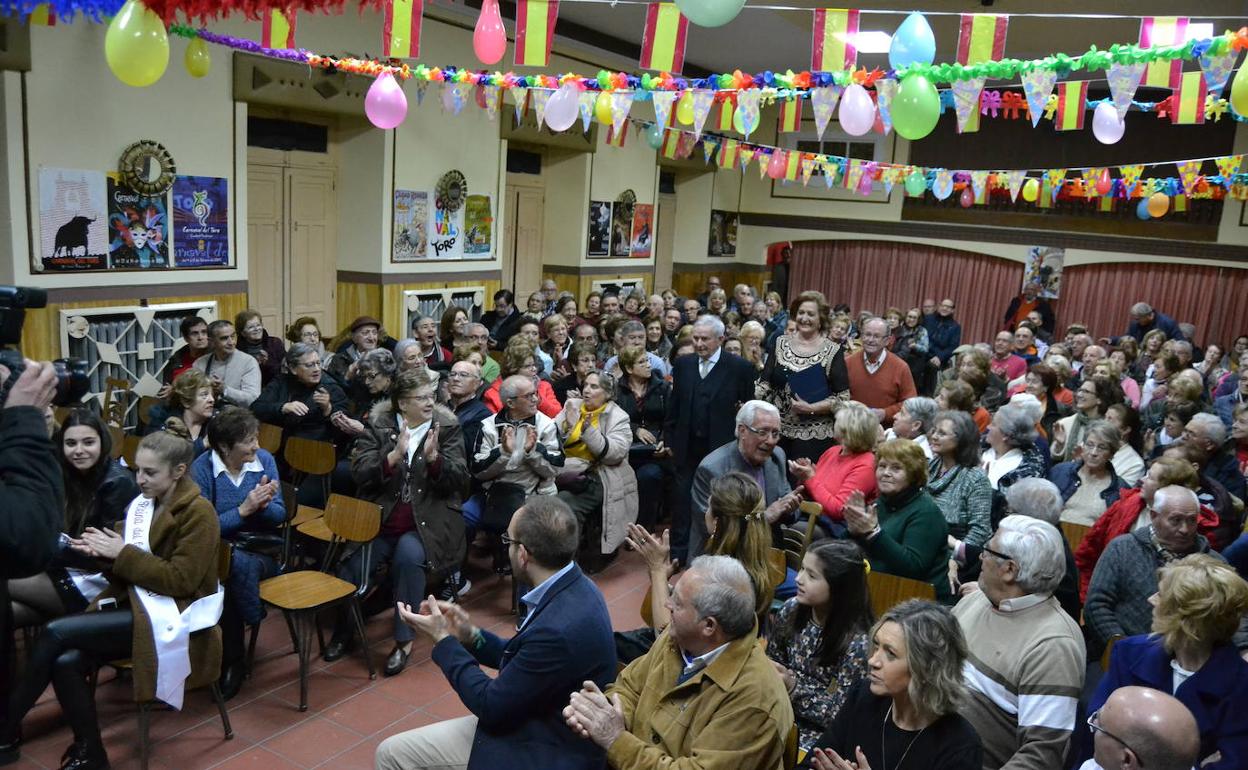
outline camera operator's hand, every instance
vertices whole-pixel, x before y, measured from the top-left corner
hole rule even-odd
[[[24,370],[12,387],[4,406],[33,406],[42,411],[51,404],[57,387],[57,374],[52,362],[39,362],[27,359]],[[11,373],[7,366],[0,365],[0,381],[6,381]]]

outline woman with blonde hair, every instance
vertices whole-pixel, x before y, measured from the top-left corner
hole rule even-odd
[[[844,524],[844,504],[854,492],[861,492],[867,502],[874,501],[877,492],[872,451],[878,440],[880,424],[875,414],[857,402],[852,402],[836,414],[834,434],[838,444],[828,449],[814,465],[807,457],[789,461],[789,472],[796,482],[803,485],[808,496],[822,507],[822,515],[816,523],[829,534],[837,531],[837,527]]]
[[[1248,609],[1248,584],[1226,562],[1207,554],[1192,554],[1162,568],[1156,594],[1152,597],[1153,611],[1152,633],[1119,640],[1112,649],[1109,669],[1087,707],[1093,718],[1114,690],[1126,686],[1142,686],[1170,694],[1184,704],[1196,719],[1201,745],[1196,766],[1218,770],[1248,767],[1248,732],[1245,728],[1245,716],[1248,712],[1248,665],[1231,641]],[[1090,756],[1091,733],[1081,734],[1086,756]]]
[[[193,369],[182,373],[174,380],[172,388],[164,404],[158,404],[152,407],[147,424],[148,434],[163,430],[169,417],[178,417],[188,432],[188,438],[192,443],[195,457],[206,450],[206,426],[213,416],[215,401],[212,385],[207,376],[201,370]]]
[[[763,325],[755,320],[749,320],[744,323],[738,333],[738,337],[741,342],[743,350],[742,357],[754,364],[755,368],[760,371],[765,367],[766,355],[764,348],[765,331]]]

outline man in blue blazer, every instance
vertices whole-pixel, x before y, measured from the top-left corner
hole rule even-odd
[[[578,521],[566,504],[554,496],[534,495],[514,514],[505,536],[514,578],[534,587],[520,599],[528,611],[517,634],[508,641],[473,625],[463,608],[428,597],[416,615],[409,606],[399,605],[403,620],[435,640],[432,656],[471,714],[389,737],[376,752],[376,770],[417,770],[421,768],[465,767],[471,770],[526,769],[537,770],[600,770],[606,766],[605,752],[592,743],[580,740],[566,725],[561,714],[571,692],[579,691],[584,681],[592,680],[604,688],[614,680],[617,668],[611,620],[601,593],[573,562],[579,541]],[[484,664],[500,671],[493,680],[480,669]]]

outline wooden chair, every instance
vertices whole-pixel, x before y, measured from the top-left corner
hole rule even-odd
[[[299,660],[300,694],[299,711],[307,711],[308,668],[311,652],[311,638],[316,629],[316,616],[319,611],[346,604],[352,617],[371,679],[376,679],[376,673],[369,653],[359,598],[368,591],[369,574],[364,575],[358,585],[341,579],[324,571],[304,570],[284,574],[262,581],[259,590],[261,600],[281,610],[286,619]],[[323,518],[333,537],[329,551],[348,543],[358,544],[369,550],[381,526],[381,507],[376,504],[332,493],[328,500]],[[251,629],[248,654],[248,669],[252,666],[259,629],[258,625]],[[327,552],[322,568],[332,563],[332,553]]]
[[[150,396],[145,396],[140,398],[137,406],[137,418],[140,425],[147,426],[150,421],[150,414],[153,407],[162,402],[162,400],[156,397]]]
[[[276,456],[281,448],[282,438],[282,428],[278,426],[262,422],[260,424],[258,438],[259,446],[272,454]]]
[[[1077,550],[1081,542],[1092,527],[1069,522],[1063,521],[1059,523],[1061,530],[1069,545],[1072,552]]]
[[[126,434],[122,440],[122,445],[121,456],[124,460],[128,468],[133,469],[136,467],[135,462],[138,447],[142,440],[140,436],[130,434]]]
[[[812,501],[801,501],[799,509],[806,517],[807,524],[802,543],[802,552],[803,556],[812,541],[818,519],[823,513],[823,508],[819,503]]]
[[[131,383],[127,380],[122,379],[106,378],[105,382],[106,387],[101,416],[107,425],[120,427],[124,425],[129,403]]]
[[[119,425],[107,424],[109,432],[112,446],[110,455],[113,460],[120,459],[123,455],[126,435],[123,428]]]
[[[812,541],[817,519],[822,513],[822,508],[817,502],[805,501],[800,504],[800,510],[806,516],[805,531],[794,527],[783,527],[781,531],[783,539],[783,550],[786,556],[786,566],[796,571],[800,570],[802,560]]]
[[[1111,660],[1112,649],[1118,641],[1125,637],[1120,634],[1113,634],[1108,640],[1100,660],[1101,667],[1103,672],[1108,672],[1109,667]]]
[[[799,736],[796,724],[793,724],[785,743],[783,758],[783,765],[786,770],[794,770],[799,762],[804,758],[801,754],[799,743]]]
[[[873,570],[868,574],[868,584],[873,611],[877,617],[901,602],[911,599],[935,600],[935,588],[929,583],[880,572]]]
[[[324,490],[324,498],[327,499],[330,493],[330,475],[334,469],[337,461],[333,443],[298,437],[291,437],[286,442],[283,452],[284,459],[294,473],[293,483],[301,485],[311,476],[319,476]]]

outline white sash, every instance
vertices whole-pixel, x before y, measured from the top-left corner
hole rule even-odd
[[[216,592],[192,603],[184,612],[179,612],[175,599],[136,585],[135,590],[148,616],[152,628],[157,658],[156,697],[179,711],[182,707],[185,682],[191,671],[188,648],[190,633],[216,625],[222,613],[224,590],[218,583]],[[125,523],[124,542],[151,553],[149,540],[151,524],[155,514],[154,501],[140,495],[128,507]]]

